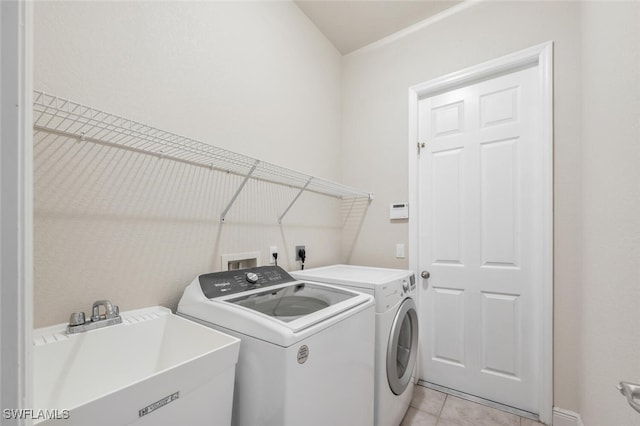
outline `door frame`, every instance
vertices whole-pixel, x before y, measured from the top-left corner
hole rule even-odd
[[[419,213],[418,209],[419,177],[419,139],[419,117],[418,113],[419,101],[430,96],[525,68],[534,67],[538,68],[537,82],[541,100],[540,110],[541,126],[539,130],[543,149],[543,173],[544,178],[542,200],[544,214],[539,218],[544,232],[542,239],[542,254],[543,264],[541,290],[541,302],[535,315],[542,320],[539,346],[540,352],[536,358],[540,360],[539,395],[539,407],[538,414],[541,422],[551,425],[553,404],[553,42],[549,41],[544,43],[440,77],[409,87],[409,159],[408,175],[409,201],[409,267],[419,275],[419,240],[418,235]]]
[[[0,296],[0,380],[0,405],[3,409],[2,418],[12,425],[29,425],[33,422],[28,414],[14,414],[11,419],[5,419],[4,409],[28,409],[32,407],[32,328],[33,306],[32,288],[33,276],[33,206],[32,139],[33,135],[32,118],[32,84],[33,19],[32,2],[18,1],[0,1],[0,93],[0,188],[0,267],[1,273]]]

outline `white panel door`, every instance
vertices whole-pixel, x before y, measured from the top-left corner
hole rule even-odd
[[[425,143],[419,162],[419,268],[430,272],[430,278],[422,282],[420,298],[420,314],[421,376],[423,380],[531,412],[537,412],[539,392],[536,375],[540,374],[538,355],[539,323],[533,316],[541,295],[537,286],[535,268],[540,267],[542,230],[536,217],[542,206],[535,206],[541,190],[542,180],[537,178],[543,158],[542,146],[536,140],[539,98],[535,89],[537,68],[533,67],[434,96],[420,101],[419,110],[420,119],[419,140]]]

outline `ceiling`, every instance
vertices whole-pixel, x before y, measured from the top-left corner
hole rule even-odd
[[[343,55],[351,52],[405,28],[428,18],[460,2],[461,0],[446,1],[442,0],[294,0],[298,6]]]

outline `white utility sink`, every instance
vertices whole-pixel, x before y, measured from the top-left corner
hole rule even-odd
[[[123,323],[72,335],[65,334],[66,324],[34,330],[34,423],[38,425],[81,426],[160,425],[229,425],[231,420],[235,367],[238,357],[240,340],[174,315],[168,308],[155,307],[121,313]],[[57,416],[58,420],[46,420]]]

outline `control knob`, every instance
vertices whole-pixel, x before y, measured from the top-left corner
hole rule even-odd
[[[409,285],[407,281],[405,280],[403,280],[402,283],[402,287],[404,291],[404,292],[408,292],[409,290]]]
[[[257,283],[258,279],[258,275],[257,274],[252,272],[247,272],[245,278],[246,276],[246,281],[250,283],[250,284],[254,284]]]

